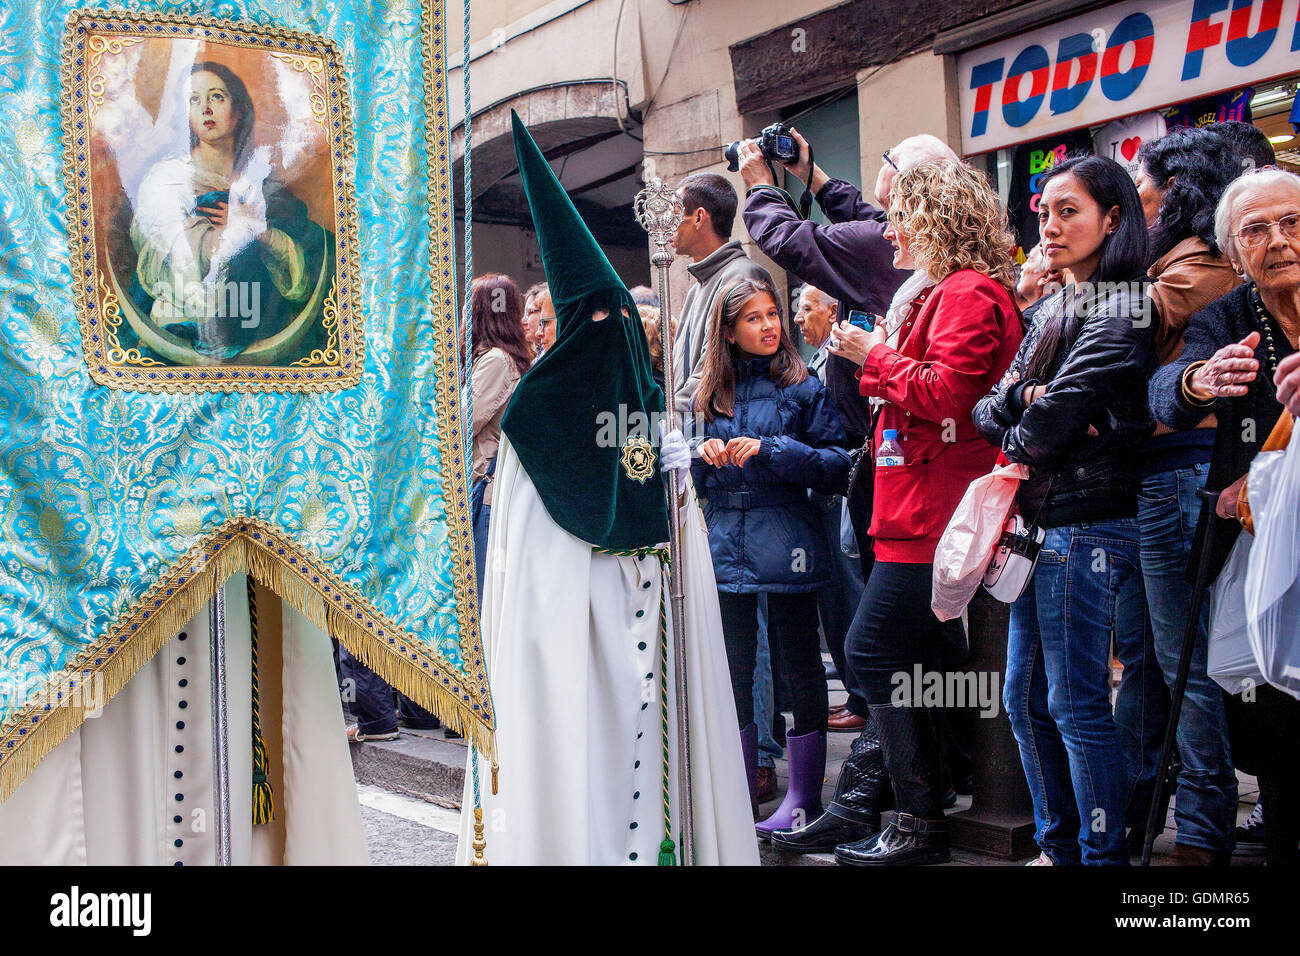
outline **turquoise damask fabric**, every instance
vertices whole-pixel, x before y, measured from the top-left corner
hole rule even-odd
[[[246,568],[324,626],[394,684],[489,747],[492,715],[475,615],[455,323],[452,214],[442,4],[405,1],[132,3],[116,9],[81,3],[0,0],[0,800],[82,719],[81,689],[116,692],[230,572]]]

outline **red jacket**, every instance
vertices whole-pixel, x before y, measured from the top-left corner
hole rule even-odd
[[[883,344],[873,347],[857,376],[862,396],[886,399],[874,436],[878,448],[885,429],[896,429],[906,464],[874,471],[874,513],[870,530],[877,560],[913,563],[932,563],[937,543],[970,482],[993,469],[999,450],[979,436],[972,421],[973,406],[996,385],[1016,355],[1023,336],[1022,319],[1010,293],[994,279],[965,268],[950,275],[931,289],[902,327],[897,350]]]

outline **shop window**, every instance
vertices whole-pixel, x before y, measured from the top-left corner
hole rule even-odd
[[[1170,105],[1156,112],[1170,125],[1204,125],[1224,119],[1237,119],[1253,123],[1271,140],[1280,167],[1300,175],[1300,109],[1296,104],[1300,73],[1248,87]],[[1059,133],[1046,139],[1001,149],[971,158],[971,162],[987,173],[1007,208],[1020,243],[1017,260],[1038,240],[1036,212],[1037,182],[1059,156],[1097,148],[1096,136],[1106,127],[1096,126]],[[1102,148],[1114,153],[1117,161],[1131,162],[1144,133],[1136,129]],[[1141,123],[1141,117],[1129,121]]]

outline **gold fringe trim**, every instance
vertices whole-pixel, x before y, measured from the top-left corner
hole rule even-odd
[[[496,761],[490,697],[473,695],[469,703],[455,694],[465,689],[453,676],[443,673],[446,666],[426,654],[420,664],[401,653],[424,645],[390,622],[282,534],[260,521],[232,518],[201,546],[176,563],[174,572],[154,584],[108,635],[77,657],[75,666],[52,679],[43,698],[18,712],[9,726],[0,729],[0,803],[7,799],[52,749],[69,737],[97,707],[86,707],[78,700],[105,707],[148,661],[194,616],[232,575],[247,572],[344,646],[392,686],[439,717],[445,725],[471,739],[485,759]],[[328,600],[307,575],[319,576],[337,597]],[[87,684],[95,689],[97,697],[87,702],[81,694]],[[377,626],[392,636],[393,646],[371,631]],[[172,580],[196,567],[200,569],[178,585]],[[475,713],[471,704],[478,703],[481,713]]]

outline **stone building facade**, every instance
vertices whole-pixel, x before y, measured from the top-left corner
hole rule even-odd
[[[1007,0],[855,0],[836,4],[801,0],[472,0],[470,57],[475,272],[504,271],[524,284],[543,278],[509,139],[509,110],[518,109],[622,276],[630,285],[650,281],[647,242],[631,217],[631,202],[647,174],[673,182],[692,172],[710,170],[729,175],[740,191],[740,176],[725,169],[722,145],[756,133],[773,120],[789,118],[812,134],[818,160],[833,175],[866,185],[869,195],[885,149],[911,133],[930,132],[959,147],[955,57],[933,52],[936,34],[1019,5]],[[452,116],[463,116],[461,50],[449,52]],[[455,0],[448,8],[449,45],[458,47],[463,25]],[[673,300],[680,302],[690,281],[679,261],[673,273]],[[453,131],[459,181],[464,140],[463,124]],[[733,237],[749,241],[738,219]]]

